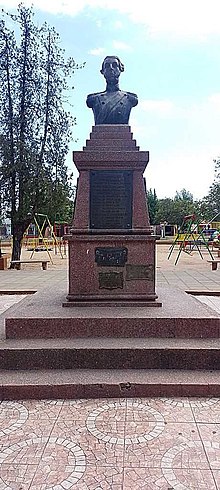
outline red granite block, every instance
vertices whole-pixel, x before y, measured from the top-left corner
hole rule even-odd
[[[86,145],[87,146],[83,147],[83,151],[93,151],[103,149],[107,150],[128,151],[139,151],[139,147],[136,146],[136,142],[137,141],[133,140],[115,139],[116,140],[108,139],[94,139],[90,140],[86,140]]]
[[[112,125],[107,124],[103,124],[101,125],[96,125],[92,127],[92,133],[96,133],[100,134],[101,133],[106,134],[104,135],[111,134],[113,138],[116,135],[123,135],[123,137],[128,134],[131,133],[131,129],[129,125],[125,124],[110,124]]]
[[[145,170],[147,163],[149,160],[149,151],[123,151],[111,150],[107,152],[104,150],[100,149],[87,152],[88,151],[75,151],[73,154],[74,163],[78,169],[82,168],[82,164],[84,164],[84,168],[95,168],[94,166],[101,166],[108,168],[113,168],[116,164],[120,164],[120,168],[136,168],[139,164],[141,169]]]
[[[121,235],[109,236],[91,235],[75,235],[69,238],[69,290],[68,299],[88,301],[90,296],[91,301],[98,300],[98,297],[105,299],[137,300],[146,301],[155,300],[157,296],[155,293],[155,238],[149,235],[129,235],[125,236]],[[117,267],[99,266],[95,261],[95,250],[103,246],[111,248],[112,246],[121,248],[125,246],[128,250],[128,260],[123,267]],[[111,273],[121,274],[123,278],[123,288],[108,289],[104,288],[100,288],[100,274]],[[128,279],[128,265],[137,266],[144,264],[150,271],[148,279]]]

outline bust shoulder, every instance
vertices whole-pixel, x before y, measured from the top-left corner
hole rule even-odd
[[[128,92],[124,92],[127,96],[133,107],[137,105],[138,103],[138,96],[134,93]]]
[[[91,108],[93,105],[96,99],[100,96],[105,94],[107,92],[98,92],[100,93],[96,93],[90,94],[88,95],[86,101],[87,106]]]

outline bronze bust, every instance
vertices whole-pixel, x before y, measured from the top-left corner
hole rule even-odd
[[[117,56],[107,56],[104,60],[100,71],[104,76],[106,80],[106,91],[99,93],[91,94],[87,96],[87,106],[93,110],[95,122],[95,125],[106,124],[128,124],[131,108],[136,106],[138,102],[137,94],[132,93],[119,90],[119,76],[124,70],[124,66]]]

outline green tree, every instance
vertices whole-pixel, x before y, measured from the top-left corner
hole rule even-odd
[[[147,199],[149,215],[150,220],[150,224],[152,225],[156,224],[156,216],[158,201],[155,189],[152,191],[151,187],[147,192]]]
[[[176,218],[174,214],[174,208],[173,199],[169,198],[166,198],[162,199],[158,199],[156,217],[155,216],[156,222],[157,224],[161,223],[166,222],[170,224],[175,224],[175,220]]]
[[[198,219],[198,221],[203,222],[209,222],[213,217],[213,211],[210,206],[209,200],[207,196],[206,196],[199,200],[194,203],[195,207],[195,213]]]
[[[220,217],[220,157],[219,157],[214,161],[215,165],[214,178],[213,184],[210,187],[209,193],[207,197],[207,199],[212,215],[212,219],[215,215],[219,214]]]
[[[184,188],[181,190],[176,192],[174,199],[176,201],[181,201],[185,203],[188,202],[193,203],[193,195],[188,191]]]
[[[41,202],[41,213],[47,215],[49,218],[51,223],[54,223],[56,221],[70,223],[72,219],[73,213],[73,208],[76,188],[72,184],[67,182],[65,186],[60,182],[56,182],[52,183],[48,181],[45,181],[45,200]],[[71,175],[70,178],[71,181]]]
[[[34,24],[33,17],[33,10],[19,4],[16,15],[2,13],[6,19],[0,19],[0,152],[0,183],[5,212],[10,214],[11,220],[13,240],[12,260],[20,259],[21,247],[21,241],[25,230],[32,220],[34,213],[41,212],[53,202],[53,210],[61,205],[58,195],[68,203],[71,196],[71,186],[68,175],[65,159],[71,137],[71,129],[76,122],[67,109],[68,78],[74,74],[75,70],[82,67],[76,64],[73,58],[65,59],[64,52],[60,47],[60,39],[54,28],[49,27],[46,23],[39,27]],[[7,18],[15,22],[16,34],[6,26]]]
[[[211,186],[210,186],[208,194],[199,201],[197,203],[198,208],[197,213],[202,221],[212,221],[216,216],[216,221],[219,221],[220,217],[220,157],[214,160],[215,167],[214,172],[214,180]]]
[[[189,215],[195,213],[195,204],[193,201],[193,196],[190,192],[185,189],[176,192],[174,199],[168,198],[158,200],[158,203],[156,217],[156,223],[165,222],[165,221],[170,224],[182,225],[181,224],[183,220],[184,216]]]

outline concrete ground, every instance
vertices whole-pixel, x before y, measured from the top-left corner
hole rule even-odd
[[[192,489],[216,490],[220,488],[220,398],[198,399],[193,398],[173,399],[158,398],[150,399],[122,399],[22,401],[0,401],[0,490],[61,490],[65,489],[88,490],[183,490]],[[182,290],[203,291],[204,295],[198,297],[204,301],[211,301],[213,310],[220,312],[220,296],[208,296],[210,292],[220,293],[220,269],[212,271],[205,251],[203,261],[195,251],[192,255],[182,253],[176,267],[174,263],[178,250],[174,251],[168,261],[169,244],[158,244],[157,249],[157,286],[169,285]],[[67,260],[53,255],[54,264],[49,264],[48,271],[42,271],[39,265],[27,265],[20,271],[12,270],[0,271],[0,320],[15,300],[20,300],[24,296],[4,295],[7,291],[14,292],[37,291],[54,287],[62,280],[67,280]],[[38,259],[47,257],[45,252],[36,252],[33,257]],[[24,250],[23,257],[28,258],[31,253]]]

